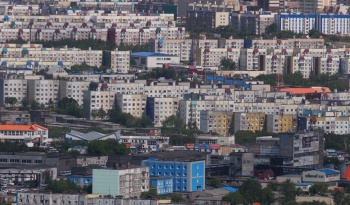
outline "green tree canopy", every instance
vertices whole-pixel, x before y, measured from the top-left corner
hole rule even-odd
[[[248,179],[243,182],[243,183],[239,188],[239,192],[242,196],[246,198],[248,202],[252,203],[261,201],[260,200],[259,192],[260,194],[262,190],[262,189],[261,185],[259,181],[254,179]]]
[[[220,64],[220,69],[223,70],[237,70],[237,68],[236,61],[235,63],[232,59],[224,57],[224,58],[221,59]]]
[[[328,191],[328,187],[326,183],[315,183],[317,184],[313,184],[309,189],[309,192],[313,194],[322,194],[327,192]]]
[[[296,196],[297,194],[297,190],[293,182],[292,183],[290,179],[287,180],[281,183],[280,188],[280,192],[282,196],[282,202],[280,203],[284,204],[291,201],[295,201]]]
[[[224,196],[222,199],[223,201],[231,203],[229,204],[231,205],[239,205],[243,204],[244,205],[248,205],[249,203],[245,197],[240,194],[242,193],[237,192],[235,193],[229,193],[229,194]]]
[[[59,114],[63,114],[70,115],[77,117],[82,117],[83,115],[83,111],[81,107],[76,100],[72,98],[64,97],[58,103],[57,110],[56,110]]]
[[[125,155],[129,154],[130,153],[130,149],[128,148],[123,144],[119,144],[118,140],[108,139],[106,140],[98,140],[92,141],[87,144],[88,148],[88,153],[91,155],[106,156]]]
[[[16,97],[5,97],[5,104],[7,104],[11,106],[11,107],[15,107],[14,106],[18,101]]]
[[[216,178],[211,178],[213,179],[208,180],[208,185],[212,187],[216,188],[220,187],[222,183],[221,183],[220,179]]]

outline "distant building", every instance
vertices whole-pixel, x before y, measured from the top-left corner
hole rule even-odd
[[[48,141],[48,128],[43,127],[36,124],[32,124],[34,125],[0,125],[0,141],[4,142],[5,141],[24,141],[22,142],[32,141],[36,140],[38,144],[44,143]]]
[[[152,187],[155,187],[158,195],[165,194],[169,194],[173,193],[173,178],[171,177],[151,177],[150,179],[150,183]]]
[[[254,155],[253,153],[241,152],[234,152],[229,155],[230,159],[230,176],[236,177],[243,176],[254,176]]]
[[[304,171],[302,175],[303,177],[303,182],[316,183],[326,183],[328,187],[329,190],[333,190],[334,188],[338,186],[338,182],[340,179],[340,172],[336,170],[328,169],[319,169],[315,170],[309,171]]]
[[[126,169],[117,170],[119,169],[114,170],[108,169],[93,169],[93,194],[98,194],[103,196],[110,195],[114,197],[118,196],[122,196],[125,198],[140,197],[142,192],[145,192],[149,190],[149,167],[148,166],[144,167],[134,168],[126,167]]]
[[[205,190],[205,162],[203,161],[184,162],[178,161],[159,161],[153,157],[148,160],[143,160],[142,164],[149,167],[151,177],[171,177],[173,181],[173,192],[193,192]]]
[[[180,62],[180,57],[173,55],[159,53],[147,52],[133,52],[135,53],[131,53],[131,58],[136,62],[135,67],[137,67],[141,69],[146,69],[161,68],[168,65],[173,64],[179,64]]]

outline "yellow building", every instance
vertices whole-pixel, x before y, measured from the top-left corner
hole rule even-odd
[[[253,112],[249,113],[234,113],[233,121],[234,128],[234,132],[241,131],[239,130],[254,131],[252,132],[259,131],[263,131],[265,123],[265,113],[259,112]]]
[[[296,116],[291,114],[276,115],[270,114],[272,115],[266,115],[266,131],[268,132],[275,133],[286,132],[294,130],[296,127]]]
[[[218,133],[218,134],[223,136],[227,136],[229,135],[229,131],[232,118],[232,111],[210,111],[206,110],[200,112],[200,130],[205,133],[214,132]]]

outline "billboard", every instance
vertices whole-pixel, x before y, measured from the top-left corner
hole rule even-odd
[[[209,149],[214,150],[212,149],[219,150],[220,150],[221,145],[219,144],[210,144],[209,147]]]
[[[312,136],[310,137],[306,137],[302,138],[302,148],[308,148],[320,145],[318,143],[318,136]]]
[[[195,146],[195,144],[191,143],[186,143],[185,145],[186,149],[193,150]]]
[[[222,156],[229,156],[229,155],[233,150],[233,148],[228,146],[221,146],[220,148],[220,152]]]

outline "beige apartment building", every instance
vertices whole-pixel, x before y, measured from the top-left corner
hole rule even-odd
[[[102,91],[96,90],[98,91],[85,90],[87,91],[83,91],[83,105],[84,115],[87,119],[91,119],[91,114],[94,110],[98,110],[101,108],[106,112],[114,108],[115,104],[115,93],[110,91]]]
[[[140,118],[144,114],[146,114],[145,109],[146,111],[146,105],[147,95],[139,94],[116,94],[116,106],[118,106],[121,110],[122,112],[131,114],[132,116]]]

